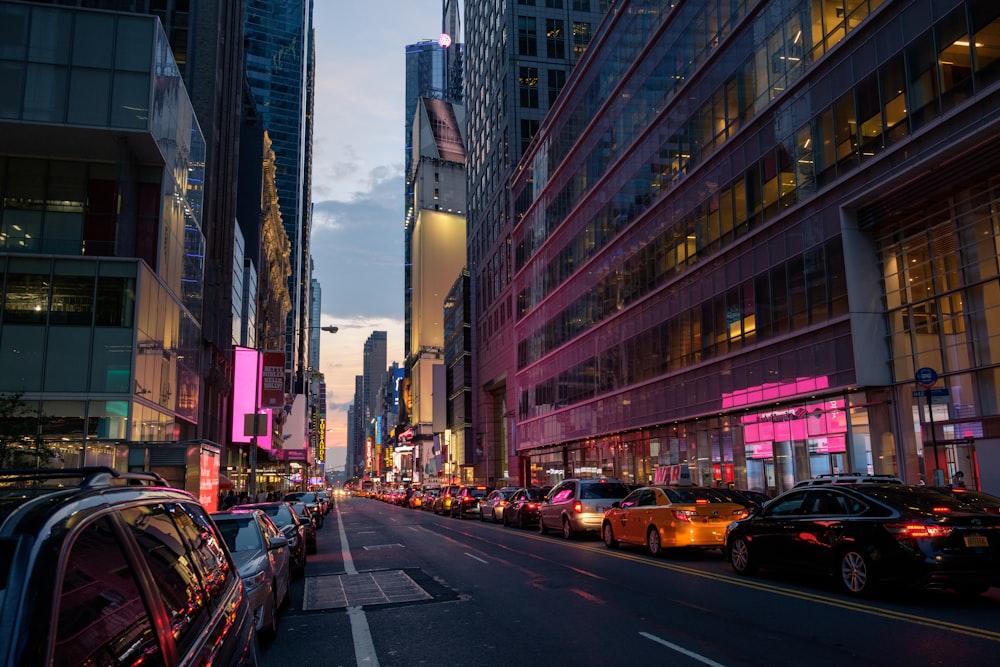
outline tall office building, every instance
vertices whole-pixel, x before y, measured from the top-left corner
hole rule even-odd
[[[35,433],[42,444],[16,465],[110,465],[133,460],[130,451],[117,461],[114,442],[160,442],[198,439],[203,363],[202,305],[205,288],[203,224],[206,146],[196,113],[160,21],[155,16],[0,1],[0,25],[5,26],[0,63],[6,81],[0,101],[0,273],[3,287],[0,333],[0,393],[17,393],[29,412],[46,415]],[[164,447],[140,453],[146,466]]]
[[[483,454],[476,462],[478,479],[485,479],[487,469],[500,472],[496,477],[515,477],[508,467],[511,415],[516,401],[508,372],[516,364],[513,325],[516,302],[510,286],[514,271],[511,241],[512,226],[517,222],[509,217],[507,205],[508,179],[566,82],[567,77],[586,50],[592,34],[611,5],[611,0],[545,0],[499,3],[489,0],[466,0],[465,101],[467,112],[467,192],[468,266],[471,274],[474,372],[472,377],[474,422],[478,433],[482,431]]]
[[[517,451],[524,481],[549,484],[569,475],[609,474],[637,484],[673,479],[778,492],[816,475],[850,471],[897,474],[909,482],[945,483],[958,469],[986,488],[1000,487],[1000,313],[1000,218],[1000,153],[1000,4],[987,0],[917,0],[910,2],[743,2],[722,13],[714,3],[679,3],[666,13],[657,0],[619,0],[519,166],[508,201],[514,229]]]
[[[347,450],[345,468],[345,473],[349,478],[362,475],[367,470],[366,437],[364,419],[364,375],[356,375],[355,380],[355,388],[352,404],[349,409],[347,426],[348,436]]]
[[[306,365],[309,271],[308,260],[309,173],[308,154],[309,144],[308,107],[312,98],[309,88],[312,69],[312,0],[246,0],[245,30],[247,75],[265,128],[272,142],[277,167],[276,180],[282,218],[291,246],[292,273],[288,281],[293,309],[288,321],[285,340],[286,370],[289,374],[301,372]],[[302,389],[302,383],[296,381],[297,389]]]
[[[382,382],[387,366],[387,331],[373,331],[370,336],[366,339],[363,350],[363,405],[366,420],[379,413],[380,406],[377,400],[377,392]]]
[[[404,172],[404,350],[409,350],[411,345],[412,271],[411,245],[415,212],[413,170],[413,161],[416,148],[413,144],[413,129],[420,98],[444,100],[456,104],[462,104],[462,53],[465,46],[459,42],[461,30],[458,0],[443,0],[442,25],[442,34],[436,40],[425,40],[407,46],[405,51]]]

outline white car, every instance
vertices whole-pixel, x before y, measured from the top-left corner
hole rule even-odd
[[[620,501],[629,494],[629,489],[624,483],[617,479],[602,477],[595,478],[571,479],[565,480],[554,487],[540,504],[538,530],[543,534],[550,530],[560,530],[566,539],[570,539],[583,532],[600,532],[605,512],[610,509],[615,501]]]

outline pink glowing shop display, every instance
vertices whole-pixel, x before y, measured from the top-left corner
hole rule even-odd
[[[743,430],[747,458],[755,459],[773,458],[773,442],[808,441],[812,452],[818,454],[845,452],[847,427],[846,405],[843,398],[831,398],[826,400],[797,403],[768,410],[747,413],[738,418]],[[800,378],[791,382],[771,383],[723,395],[722,408],[727,409],[768,401],[779,401],[807,393],[817,392],[828,388],[828,378]]]
[[[236,347],[234,364],[232,427],[232,442],[237,443],[251,443],[253,434],[246,431],[246,416],[255,412],[267,416],[267,433],[272,433],[272,411],[259,408],[262,392],[261,380],[262,376],[262,356],[258,350],[249,348]],[[267,436],[257,436],[257,446],[267,450],[271,449],[271,438]]]

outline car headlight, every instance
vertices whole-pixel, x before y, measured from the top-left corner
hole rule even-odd
[[[252,592],[259,587],[264,584],[266,580],[265,572],[261,571],[254,574],[243,578],[244,585],[248,592]]]

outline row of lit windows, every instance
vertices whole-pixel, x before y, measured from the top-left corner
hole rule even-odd
[[[661,309],[663,321],[633,339],[640,348],[649,340],[669,340],[669,346],[661,352],[656,344],[654,356],[661,361],[654,363],[650,377],[740,349],[743,345],[796,331],[847,313],[847,293],[840,239],[835,239],[794,257],[782,264],[687,309],[672,301]],[[662,255],[653,248],[637,255],[615,274],[608,276],[567,307],[548,319],[545,325],[518,343],[518,370],[526,367],[650,293],[657,285],[656,274],[665,272]],[[619,364],[601,364],[605,372],[624,379],[624,385],[647,376],[632,378]]]
[[[824,10],[799,3],[778,22],[769,13],[755,19],[752,29],[745,30],[726,48],[728,61],[721,61],[717,67],[729,68],[731,75],[693,114],[687,107],[675,109],[659,123],[677,130],[660,148],[649,173],[637,172],[639,192],[634,193],[635,202],[651,202],[661,197],[675,183],[718,148],[792,80],[806,71],[802,56],[789,61],[788,53],[803,53],[805,46],[802,25],[823,20],[809,17],[811,11],[823,16]],[[678,63],[671,48],[660,51],[666,54],[637,87],[601,115],[607,128],[602,135],[590,138],[591,148],[576,170],[550,199],[542,219],[536,213],[518,255],[525,260],[532,255],[616,160],[648,126],[685,83],[723,35],[727,34],[742,15],[739,7],[717,13],[712,4],[676,17],[677,28],[672,48],[682,48],[692,56]],[[561,158],[592,119],[593,94],[616,83],[604,77],[591,83],[588,95],[562,131],[554,133],[552,150],[537,159],[547,160],[547,174],[555,171]],[[516,199],[515,216],[518,220],[533,201],[532,188],[525,188]],[[615,67],[623,67],[623,55],[616,51],[611,60]],[[774,76],[758,62],[776,62]],[[842,21],[840,29],[830,34],[844,36]],[[769,38],[760,41],[756,34],[770,34]],[[571,128],[577,128],[577,136],[568,136]],[[702,27],[707,20],[711,28]]]
[[[812,119],[792,136],[782,138],[772,150],[749,169],[683,216],[673,235],[678,264],[722,247],[750,227],[813,193],[817,186],[828,183],[908,133],[907,120],[916,123],[896,101],[902,96],[890,83],[912,81],[923,76],[916,59],[899,56],[889,62]],[[687,173],[692,163],[699,161],[712,151],[712,143],[696,133],[701,120],[695,117],[664,143],[647,169],[639,169],[602,210],[542,269],[537,270],[526,292],[520,294],[521,313],[537,304],[617,234]],[[980,38],[1000,47],[1000,6],[988,17],[993,21],[978,32],[977,87],[985,86],[1000,74],[1000,63]],[[531,250],[546,233],[528,235],[517,249],[515,265],[524,266]],[[562,191],[562,201],[551,205],[544,219],[559,221],[572,204],[567,188]],[[948,41],[941,53],[952,50],[961,39]],[[952,72],[952,63],[942,65],[942,73]],[[873,114],[864,112],[875,105]],[[742,107],[751,114],[751,106]]]

